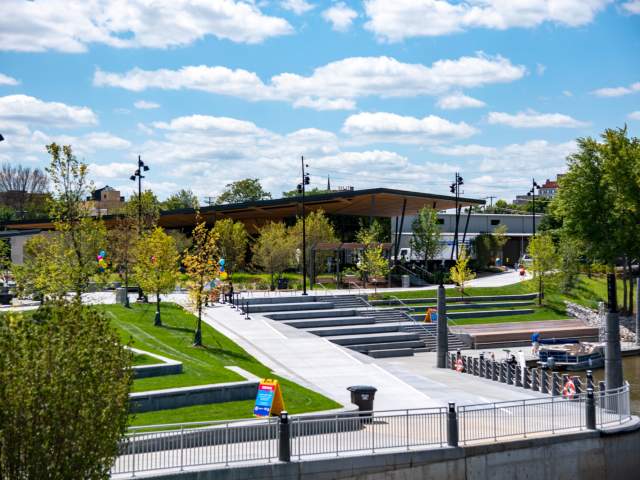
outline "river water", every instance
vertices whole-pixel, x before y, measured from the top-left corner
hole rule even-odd
[[[637,415],[640,415],[640,356],[623,357],[623,375],[626,381],[628,381],[631,387],[631,412]],[[594,380],[597,381],[604,380],[604,369],[594,370]]]

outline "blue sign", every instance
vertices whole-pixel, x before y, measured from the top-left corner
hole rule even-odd
[[[269,416],[271,409],[274,397],[275,389],[273,385],[268,385],[260,384],[257,394],[256,399],[254,410],[254,415],[259,416]]]

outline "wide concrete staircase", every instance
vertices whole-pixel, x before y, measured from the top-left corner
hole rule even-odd
[[[423,328],[402,309],[371,307],[364,297],[355,295],[318,296],[310,295],[306,297],[270,297],[249,299],[246,307],[250,313],[258,313],[266,317],[309,332],[322,337],[334,343],[377,358],[386,357],[411,356],[416,352],[436,350],[435,333]],[[451,334],[451,343],[457,345],[454,340],[455,335]]]

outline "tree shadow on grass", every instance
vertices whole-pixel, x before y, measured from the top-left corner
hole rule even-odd
[[[203,346],[198,347],[214,355],[229,357],[237,360],[252,361],[254,360],[250,355],[245,352],[240,353],[240,352],[228,350],[220,347],[205,345],[201,345]]]
[[[193,335],[195,332],[193,329],[185,327],[180,327],[163,324],[160,327],[168,330],[177,331],[185,333],[188,333]]]

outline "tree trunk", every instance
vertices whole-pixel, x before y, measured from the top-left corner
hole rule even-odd
[[[162,325],[161,321],[160,310],[160,292],[156,292],[156,311],[154,321],[154,326],[160,326]]]
[[[627,310],[627,274],[627,257],[625,256],[623,260],[623,270],[622,274],[623,286],[623,303],[622,310],[626,316]]]

